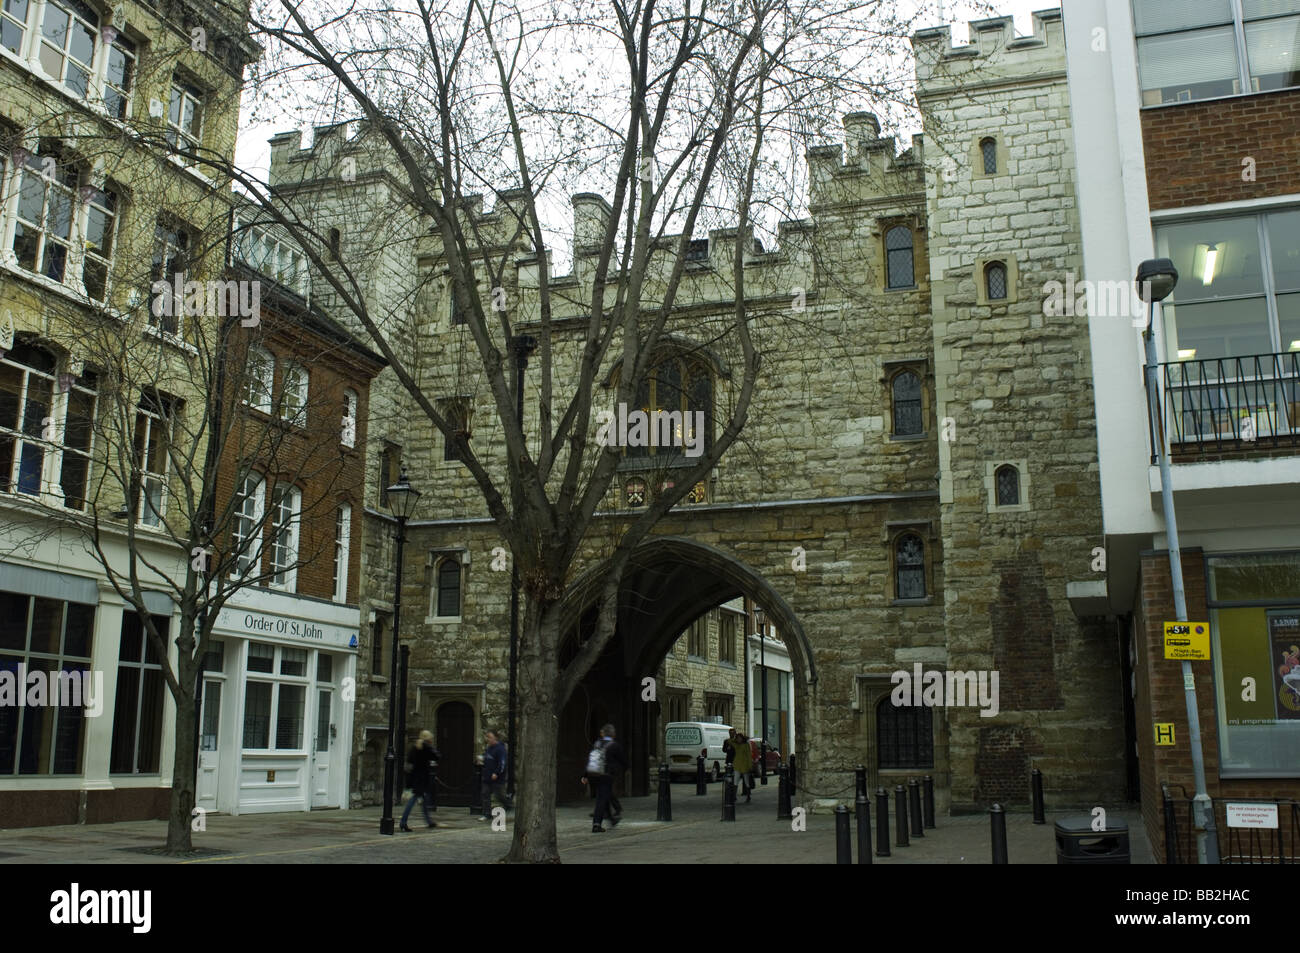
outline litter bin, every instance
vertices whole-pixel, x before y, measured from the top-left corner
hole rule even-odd
[[[1093,818],[1089,815],[1078,815],[1059,819],[1055,824],[1058,864],[1131,864],[1127,823],[1121,820],[1108,821],[1105,831],[1093,831],[1092,826]]]

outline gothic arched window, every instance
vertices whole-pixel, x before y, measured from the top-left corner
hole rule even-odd
[[[984,174],[991,175],[998,173],[997,162],[997,147],[996,140],[991,137],[987,137],[981,140],[980,145]]]
[[[920,537],[913,533],[907,533],[898,537],[895,546],[895,563],[896,595],[897,599],[917,599],[926,597],[924,544]]]
[[[985,266],[984,275],[987,300],[992,301],[1006,300],[1008,294],[1007,267],[1002,262],[992,262]]]
[[[1020,475],[1018,470],[1015,466],[1008,464],[997,468],[995,472],[995,482],[997,505],[1002,506],[1018,505],[1021,501],[1020,494]]]

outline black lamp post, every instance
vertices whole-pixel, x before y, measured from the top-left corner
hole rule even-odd
[[[380,830],[382,835],[392,835],[394,830],[393,803],[395,780],[395,722],[398,673],[397,666],[402,580],[403,556],[406,523],[414,509],[420,493],[411,486],[404,471],[396,484],[386,488],[390,508],[397,521],[395,590],[394,597],[388,729],[388,741],[385,759],[384,799]]]
[[[755,604],[754,609],[754,616],[760,640],[760,666],[762,678],[761,693],[762,716],[761,721],[760,748],[760,780],[763,785],[767,784],[766,758],[767,700],[767,681],[765,663],[765,640],[764,611],[762,607]]]

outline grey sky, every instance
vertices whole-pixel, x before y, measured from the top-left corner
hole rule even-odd
[[[269,164],[270,149],[266,141],[274,134],[286,131],[289,127],[282,123],[248,122],[248,110],[252,91],[245,94],[244,117],[240,130],[236,158],[239,165],[246,170],[258,172],[264,180]],[[990,0],[1000,13],[1014,15],[1017,34],[1032,33],[1032,12],[1057,6],[1049,0]],[[946,21],[953,26],[954,41],[963,42],[969,37],[966,25],[972,18],[982,17],[976,0],[945,0]]]

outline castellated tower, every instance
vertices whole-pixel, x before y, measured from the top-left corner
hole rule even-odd
[[[919,100],[926,113],[927,147],[935,171],[926,181],[937,418],[940,422],[940,505],[945,564],[944,620],[949,670],[993,670],[999,674],[1000,714],[986,719],[973,709],[949,711],[953,804],[1024,803],[1031,766],[1039,766],[1048,780],[1049,800],[1076,805],[1122,799],[1124,791],[1123,701],[1115,623],[1090,614],[1105,609],[1088,598],[1098,590],[1094,548],[1104,546],[1087,321],[1043,315],[1043,285],[1083,270],[1061,11],[1035,13],[1033,37],[1015,37],[1011,17],[975,22],[969,46],[952,47],[948,27],[915,35]]]

